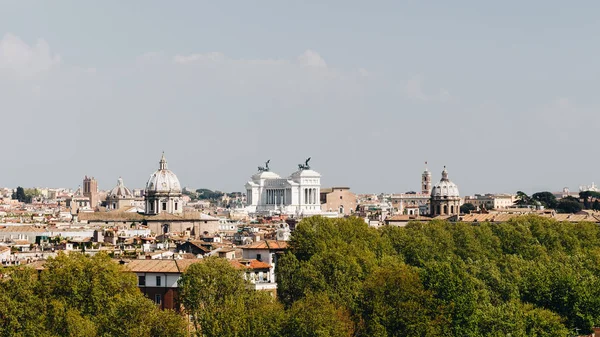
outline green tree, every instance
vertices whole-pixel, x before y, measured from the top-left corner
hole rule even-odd
[[[516,199],[515,204],[519,206],[528,206],[533,204],[533,202],[531,198],[525,193],[521,191],[517,191],[516,195]]]
[[[247,288],[247,282],[242,278],[241,271],[236,269],[225,259],[210,257],[199,263],[192,264],[182,276],[178,284],[183,305],[188,313],[192,315],[192,320],[197,336],[278,336],[283,312],[283,307],[264,295]]]
[[[50,335],[50,331],[46,328],[45,321],[47,317],[45,309],[45,298],[39,295],[37,288],[37,275],[34,269],[26,268],[21,268],[9,270],[5,267],[1,272],[9,277],[0,281],[0,336],[39,336]]]
[[[28,199],[28,197],[25,192],[25,190],[23,187],[19,186],[18,186],[16,190],[16,191],[13,192],[12,197],[13,200],[17,200],[20,202],[24,202],[28,203],[31,202],[31,199]]]
[[[287,319],[284,324],[283,331],[283,336],[298,337],[334,337],[353,336],[354,330],[354,324],[350,316],[349,312],[342,307],[337,306],[328,299],[327,295],[309,293],[307,296],[293,304],[288,313]]]
[[[449,332],[446,328],[448,322],[443,316],[442,302],[435,299],[432,292],[425,289],[419,275],[417,268],[408,266],[392,259],[385,262],[382,266],[372,273],[365,283],[361,305],[361,315],[365,325],[362,335],[369,336],[415,336],[444,335],[443,331]]]
[[[544,207],[552,209],[555,209],[557,205],[557,200],[555,195],[550,192],[536,192],[538,193],[534,193],[531,197],[532,200],[540,202]]]
[[[559,213],[576,213],[582,210],[583,208],[583,204],[578,201],[577,199],[571,197],[567,197],[559,200],[557,204],[556,209]]]
[[[21,267],[3,271],[8,277],[0,282],[0,336],[176,336],[186,336],[186,324],[182,317],[169,312],[160,312],[156,306],[140,292],[136,285],[135,276],[103,254],[97,254],[92,257],[74,253],[68,255],[62,254],[48,260],[43,271],[39,274],[33,269]]]
[[[466,203],[460,206],[460,212],[463,214],[468,214],[477,209],[472,203]]]

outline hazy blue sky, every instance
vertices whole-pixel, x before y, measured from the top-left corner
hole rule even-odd
[[[452,180],[458,184],[462,194],[552,190],[600,181],[600,157],[595,153],[599,121],[600,2],[594,1],[285,1],[4,1],[0,2],[0,133],[1,137],[0,186],[78,187],[84,174],[96,176],[101,188],[112,188],[121,175],[129,188],[142,187],[165,151],[170,166],[185,187],[240,190],[259,165],[271,158],[271,169],[283,176],[292,173],[298,164],[311,155],[313,168],[321,173],[323,186],[346,185],[358,192],[401,192],[418,189],[420,176],[426,159],[437,181],[445,164]]]

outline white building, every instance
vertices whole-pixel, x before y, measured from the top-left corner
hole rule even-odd
[[[321,214],[320,195],[320,180],[321,176],[318,172],[311,170],[308,164],[310,158],[303,164],[299,164],[297,172],[292,173],[288,178],[283,178],[269,169],[267,161],[265,167],[259,167],[259,171],[252,176],[251,180],[246,183],[247,203],[247,207],[248,213],[253,214],[269,215],[276,214],[285,214],[293,216],[307,216]]]
[[[464,204],[469,203],[475,206],[478,210],[484,209],[488,210],[497,209],[504,209],[513,207],[516,197],[512,195],[508,194],[489,194],[481,195],[477,194],[473,196],[467,196],[464,200]]]

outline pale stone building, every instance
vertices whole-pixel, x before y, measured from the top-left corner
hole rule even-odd
[[[265,167],[259,167],[259,171],[245,184],[246,190],[247,209],[250,214],[272,215],[275,214],[286,214],[292,216],[305,216],[321,214],[320,195],[320,181],[321,175],[317,172],[311,169],[308,164],[310,157],[305,163],[298,165],[298,170],[286,178],[282,178],[278,174],[271,172],[268,166],[268,161]]]
[[[514,195],[506,194],[490,194],[480,195],[476,194],[475,196],[467,196],[464,200],[464,204],[469,203],[475,206],[478,210],[485,209],[489,210],[496,209],[504,209],[513,207],[516,199]]]
[[[429,204],[431,196],[431,192],[432,188],[431,183],[431,173],[426,167],[421,176],[421,192],[410,192],[392,195],[390,198],[392,204],[397,210],[397,214],[416,215],[424,215],[429,214]]]

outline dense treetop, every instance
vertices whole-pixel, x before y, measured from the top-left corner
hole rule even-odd
[[[44,270],[39,273],[31,267],[15,267],[4,270],[5,279],[0,283],[0,336],[166,336],[186,336],[186,324],[184,319],[171,311],[161,311],[138,290],[134,274],[124,271],[120,265],[114,262],[105,254],[100,254],[90,257],[75,253],[67,255],[62,254],[46,263]]]
[[[593,223],[563,223],[535,216],[524,216],[502,224],[470,224],[435,221],[426,224],[412,223],[403,228],[398,227],[370,228],[360,219],[327,219],[315,217],[304,220],[297,227],[291,242],[292,250],[282,258],[278,266],[279,299],[288,307],[314,293],[326,294],[330,301],[350,314],[356,336],[419,336],[428,335],[463,336],[504,336],[509,333],[513,336],[566,336],[576,328],[585,333],[600,322],[600,229]]]

